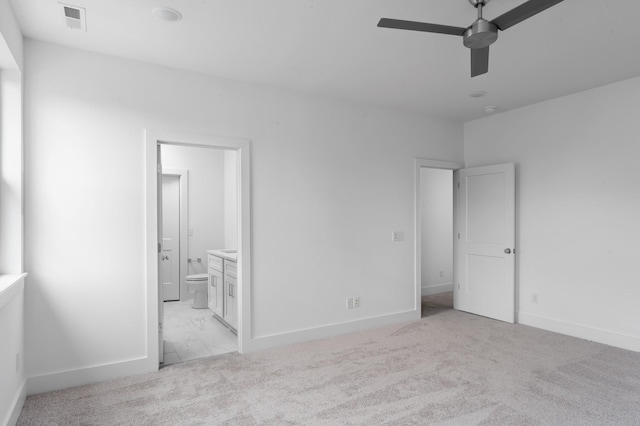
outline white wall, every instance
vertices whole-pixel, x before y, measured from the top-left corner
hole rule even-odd
[[[640,233],[640,223],[637,219],[640,208],[640,166],[640,121],[637,114],[640,101],[640,77],[471,122],[465,124],[465,159],[467,167],[507,162],[517,163],[517,233],[519,284],[519,320],[523,323],[640,351],[640,269],[640,247],[635,240]],[[530,297],[534,293],[539,295],[539,304],[533,304]]]
[[[238,249],[238,243],[238,178],[237,153],[227,149],[224,154],[224,214],[225,242],[224,247],[227,249]]]
[[[8,0],[0,0],[0,274],[19,274],[24,271],[23,256],[23,124],[23,97],[22,92],[23,42],[22,35]]]
[[[23,165],[22,90],[23,44],[22,35],[8,0],[0,0],[0,424],[12,425],[16,423],[26,397],[26,375],[24,365],[24,320],[25,312],[24,301],[23,228]]]
[[[462,159],[463,126],[454,122],[266,88],[30,41],[25,47],[26,85],[25,97],[27,209],[26,220],[27,258],[31,289],[27,294],[27,345],[31,392],[68,385],[67,377],[91,380],[76,371],[94,366],[113,365],[146,357],[144,194],[144,128],[170,129],[250,139],[252,144],[252,320],[255,339],[365,319],[415,311],[413,230],[414,161],[415,157],[457,161]],[[345,310],[345,297],[361,296],[362,308]],[[405,230],[406,242],[391,243],[391,230]],[[43,380],[51,373],[57,380]]]
[[[449,170],[428,168],[421,168],[421,246],[421,276],[422,296],[436,294],[453,290],[453,172]]]
[[[24,280],[22,275],[4,275],[0,276],[0,425],[14,425],[26,399],[26,391],[25,387],[26,377],[24,366]]]
[[[22,70],[23,64],[23,36],[14,14],[9,0],[0,0],[0,33],[3,37],[0,37],[0,68],[5,69],[18,70]]]
[[[225,186],[224,182],[225,174],[225,152],[220,150],[166,145],[162,145],[162,158],[163,168],[169,169],[176,168],[188,170],[188,203],[189,209],[188,228],[194,232],[188,238],[188,255],[193,261],[188,267],[188,273],[182,275],[202,273],[207,273],[207,255],[206,250],[224,248],[225,240]],[[196,262],[197,257],[201,259],[200,263]]]

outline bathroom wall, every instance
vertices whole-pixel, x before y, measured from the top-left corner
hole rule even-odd
[[[422,295],[436,294],[453,290],[453,172],[449,170],[421,168],[421,202],[422,214],[421,241],[422,245],[421,256],[421,273]]]
[[[224,154],[224,188],[225,210],[225,248],[230,249],[237,249],[238,245],[238,220],[237,216],[238,210],[238,200],[237,196],[238,192],[238,182],[237,152],[228,150]]]
[[[220,150],[167,145],[162,145],[162,159],[163,169],[188,169],[188,208],[189,212],[188,223],[188,257],[194,260],[188,266],[188,272],[184,274],[182,278],[188,274],[203,273],[207,271],[206,250],[224,248],[225,244],[225,152]],[[197,258],[201,258],[201,262],[197,262]]]

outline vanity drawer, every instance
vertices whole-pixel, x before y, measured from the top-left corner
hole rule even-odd
[[[223,271],[223,259],[213,255],[209,254],[208,257],[208,267],[217,270],[221,272]]]
[[[235,277],[237,277],[237,263],[229,260],[224,259],[224,271],[225,275],[229,275]]]

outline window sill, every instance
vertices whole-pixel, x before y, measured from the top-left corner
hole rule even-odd
[[[23,273],[21,274],[14,274],[0,275],[0,309],[2,309],[8,302],[21,293],[24,287],[24,279],[27,274]]]

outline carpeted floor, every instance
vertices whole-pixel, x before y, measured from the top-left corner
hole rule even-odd
[[[28,397],[18,425],[381,425],[640,425],[640,354],[519,325],[512,325],[448,309],[443,310],[418,321],[246,355],[229,354],[173,365],[154,373]]]

